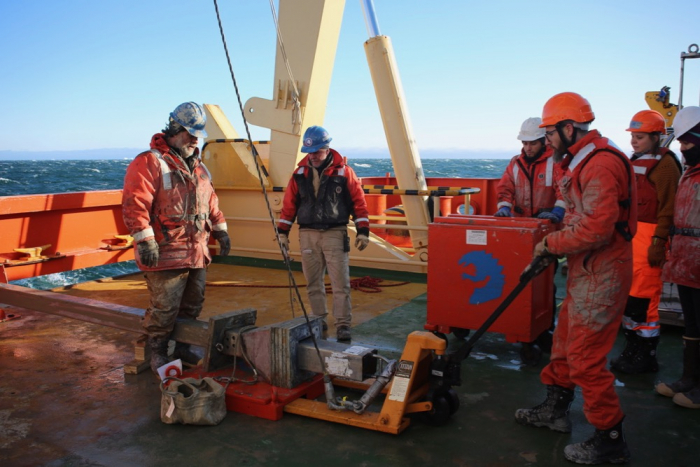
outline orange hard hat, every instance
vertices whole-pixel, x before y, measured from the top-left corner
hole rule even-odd
[[[634,115],[630,123],[629,128],[625,131],[646,133],[659,132],[666,135],[666,123],[664,117],[659,112],[652,110],[643,110]]]
[[[570,120],[580,123],[588,123],[594,120],[595,116],[589,102],[579,94],[571,92],[564,92],[551,97],[546,103],[543,109],[541,128],[555,125],[561,121]]]

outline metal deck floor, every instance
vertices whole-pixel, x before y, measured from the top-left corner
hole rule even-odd
[[[517,425],[513,419],[515,409],[537,405],[544,397],[544,388],[539,381],[539,369],[519,365],[518,345],[506,343],[500,335],[486,333],[462,368],[464,385],[457,388],[462,406],[447,425],[435,428],[414,420],[406,431],[396,436],[285,414],[280,421],[269,421],[231,412],[217,427],[172,426],[163,424],[159,419],[160,394],[158,382],[149,371],[136,376],[123,374],[123,365],[132,359],[134,334],[36,312],[23,312],[22,318],[0,324],[0,464],[4,466],[191,466],[195,465],[292,466],[322,465],[345,466],[540,466],[573,465],[562,459],[564,445],[586,439],[592,432],[581,411],[580,390],[572,408],[573,431],[571,435]],[[632,454],[632,466],[697,466],[700,442],[700,412],[677,407],[668,399],[652,393],[656,379],[675,380],[681,372],[681,329],[665,327],[659,349],[660,370],[658,374],[620,377],[618,392],[627,415],[625,431]],[[405,304],[355,326],[353,343],[378,347],[385,356],[397,357],[409,332],[421,329],[425,319],[426,296],[422,294]],[[623,343],[620,337],[612,354],[618,354]]]

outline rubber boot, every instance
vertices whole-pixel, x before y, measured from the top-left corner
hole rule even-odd
[[[151,356],[150,365],[153,372],[157,374],[157,369],[166,364],[170,361],[167,354],[168,350],[169,337],[153,337],[149,336],[148,342],[151,352]]]
[[[550,329],[543,332],[536,338],[535,343],[544,353],[550,354],[553,343],[553,329]]]
[[[625,341],[625,346],[620,355],[616,358],[611,360],[610,365],[611,369],[619,370],[619,365],[624,364],[629,364],[632,358],[637,352],[640,337],[632,330],[624,329]]]
[[[673,402],[680,406],[693,409],[700,409],[700,385],[697,385],[689,391],[681,393],[676,394],[673,398]]]
[[[521,349],[519,354],[521,359],[522,363],[529,366],[537,366],[541,360],[542,354],[542,350],[534,343],[521,342]]]
[[[630,458],[630,453],[622,431],[622,421],[611,428],[606,430],[602,430],[596,429],[592,437],[583,442],[569,445],[564,448],[564,455],[566,459],[572,462],[580,464],[593,465],[609,463],[614,464],[623,464],[629,462]]]
[[[656,392],[664,396],[673,397],[679,393],[684,393],[689,391],[700,383],[700,338],[691,338],[684,336],[683,339],[684,346],[683,355],[683,372],[681,378],[677,381],[673,383],[658,383],[655,388]]]
[[[658,372],[658,363],[656,357],[656,351],[660,337],[646,337],[636,336],[636,344],[634,347],[632,355],[626,358],[621,357],[611,362],[611,368],[627,374],[636,374],[654,372]]]
[[[689,346],[695,348],[695,353],[696,361],[694,362],[688,362],[692,365],[694,363],[695,373],[695,381],[696,383],[692,389],[678,393],[673,396],[673,402],[680,406],[693,409],[700,409],[700,345],[698,345],[699,340],[690,341],[690,340],[685,343],[695,342],[696,344]]]
[[[199,355],[192,351],[190,344],[176,342],[173,357],[176,359],[181,359],[183,363],[193,366],[197,366],[201,358]]]
[[[569,417],[569,410],[574,397],[574,390],[555,385],[547,385],[547,397],[545,401],[539,405],[530,409],[518,409],[515,414],[515,420],[519,423],[527,426],[542,427],[546,427],[554,431],[566,433],[570,433],[572,429]]]

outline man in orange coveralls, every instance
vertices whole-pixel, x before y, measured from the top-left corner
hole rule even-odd
[[[169,361],[167,353],[169,340],[176,318],[196,319],[203,308],[206,268],[211,261],[208,245],[210,233],[219,243],[221,255],[226,256],[231,248],[224,216],[220,210],[209,172],[199,158],[198,139],[206,137],[205,127],[206,117],[202,107],[192,101],[180,105],[171,113],[167,127],[152,137],[149,150],[138,155],[128,166],[125,178],[122,203],[124,221],[136,243],[136,262],[144,273],[150,294],[150,304],[142,322],[149,339],[151,354],[151,369],[155,372]],[[200,357],[191,350],[188,344],[176,343],[174,357],[195,365]]]
[[[588,130],[595,117],[588,101],[576,93],[566,92],[551,97],[544,106],[542,118],[548,143],[562,162],[563,176],[560,182],[560,190],[567,205],[565,224],[561,230],[549,234],[535,247],[534,256],[566,255],[568,261],[567,296],[562,305],[554,334],[550,363],[541,371],[541,380],[547,387],[547,398],[542,404],[530,409],[518,409],[515,414],[516,421],[524,425],[549,428],[566,434],[572,430],[569,411],[576,386],[581,386],[584,400],[583,408],[586,418],[595,428],[595,434],[586,441],[566,446],[563,455],[572,462],[585,464],[620,463],[629,461],[630,453],[622,432],[623,413],[614,389],[614,376],[606,367],[606,357],[614,344],[632,279],[632,237],[636,228],[636,188],[632,169],[627,157],[596,130]]]

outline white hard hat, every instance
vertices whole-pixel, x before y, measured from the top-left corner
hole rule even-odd
[[[696,106],[687,106],[680,110],[675,117],[673,121],[673,125],[674,133],[677,139],[681,137],[686,133],[692,129],[700,123],[700,107]]]
[[[537,117],[532,117],[527,119],[522,123],[520,131],[517,138],[522,141],[534,141],[545,137],[545,128],[539,128],[542,122],[541,118]]]

